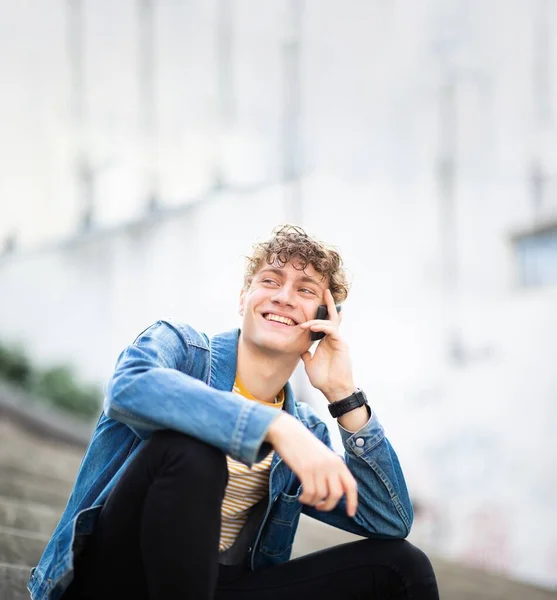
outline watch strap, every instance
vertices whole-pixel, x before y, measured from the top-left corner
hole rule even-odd
[[[330,413],[333,418],[337,418],[367,403],[367,399],[363,391],[358,388],[354,393],[347,397],[336,402],[330,403],[328,407]]]

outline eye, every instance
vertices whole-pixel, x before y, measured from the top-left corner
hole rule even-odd
[[[315,295],[315,292],[312,290],[308,288],[301,288],[301,290],[299,290],[303,292]]]
[[[277,285],[278,285],[277,282],[271,279],[267,278],[266,278],[262,280],[262,283]]]

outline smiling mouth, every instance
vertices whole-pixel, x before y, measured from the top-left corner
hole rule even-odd
[[[262,316],[268,321],[275,322],[281,324],[292,327],[297,325],[297,322],[292,319],[288,317],[279,316],[272,313],[266,313]]]

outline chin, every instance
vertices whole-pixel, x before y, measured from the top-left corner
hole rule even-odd
[[[292,343],[287,340],[278,338],[280,336],[266,335],[254,336],[254,342],[256,346],[262,350],[270,353],[291,354],[296,353],[297,350]]]

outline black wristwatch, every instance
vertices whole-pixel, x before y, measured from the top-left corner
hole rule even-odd
[[[367,403],[367,399],[363,391],[358,388],[355,392],[346,398],[329,404],[328,407],[330,413],[333,418],[337,418]]]

